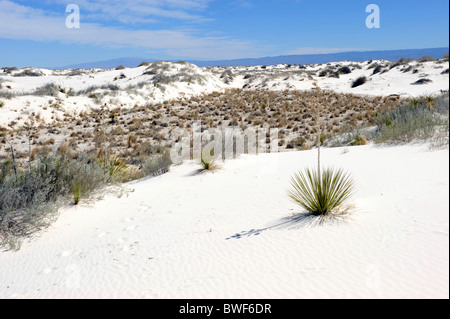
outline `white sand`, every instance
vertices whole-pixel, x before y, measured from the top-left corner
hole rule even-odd
[[[119,70],[100,70],[96,69],[82,70],[85,74],[76,76],[68,76],[72,70],[53,71],[49,70],[37,70],[45,75],[38,77],[16,77],[0,73],[4,92],[21,94],[11,99],[0,98],[4,105],[0,110],[0,126],[6,127],[14,120],[18,127],[37,115],[48,123],[57,118],[62,118],[64,113],[75,114],[105,105],[109,108],[131,108],[137,105],[145,105],[149,103],[160,103],[164,101],[183,97],[187,98],[211,92],[234,88],[243,88],[246,84],[248,89],[267,89],[276,91],[291,90],[309,90],[313,88],[313,83],[317,82],[322,89],[343,93],[386,96],[393,94],[405,97],[414,97],[439,94],[441,90],[449,90],[449,74],[440,74],[449,67],[449,62],[436,61],[421,63],[413,61],[406,66],[398,66],[384,73],[373,75],[373,68],[368,68],[373,63],[387,64],[387,61],[355,62],[342,61],[328,64],[332,65],[349,66],[353,69],[351,74],[340,75],[339,79],[319,76],[320,71],[328,68],[327,64],[309,65],[302,69],[297,66],[288,69],[286,65],[269,66],[264,70],[258,67],[200,68],[192,64],[162,63],[168,66],[167,70],[159,70],[158,75],[168,76],[181,73],[187,74],[197,79],[202,78],[202,83],[195,81],[191,83],[179,81],[168,84],[155,85],[154,75],[143,75],[148,66]],[[31,95],[33,91],[49,83],[64,88],[68,93],[71,88],[75,93],[93,86],[114,85],[120,87],[119,91],[108,94],[97,103],[86,95],[78,96],[70,96],[61,93],[58,97],[40,96]],[[363,75],[368,79],[364,85],[351,89],[352,82]],[[231,71],[235,77],[227,84],[221,76],[224,71]],[[420,85],[411,84],[422,78],[431,79],[431,83]],[[407,66],[417,69],[417,73],[403,71]],[[145,87],[129,89],[128,86],[135,86],[140,83],[146,83]],[[55,103],[59,104],[59,111],[49,106]],[[126,78],[113,81],[123,73]],[[24,72],[19,69],[12,74]],[[102,93],[101,89],[94,93]],[[5,89],[8,85],[12,89]],[[309,76],[312,71],[315,75]],[[245,79],[249,74],[251,78]]]
[[[299,224],[288,225],[284,219],[300,209],[288,199],[289,178],[296,170],[315,165],[316,151],[293,152],[244,157],[221,164],[223,168],[213,173],[193,174],[199,166],[191,162],[175,167],[166,175],[126,185],[133,191],[121,199],[110,195],[96,202],[62,210],[60,218],[52,227],[33,241],[24,243],[19,252],[0,252],[0,298],[296,298],[449,298],[449,150],[429,151],[425,145],[386,147],[365,146],[348,148],[348,154],[339,148],[323,150],[323,164],[343,167],[352,173],[357,183],[357,191],[351,201],[358,209],[345,223],[312,228]]]

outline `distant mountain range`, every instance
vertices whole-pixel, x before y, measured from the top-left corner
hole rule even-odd
[[[444,48],[413,49],[401,50],[372,51],[360,52],[348,52],[325,54],[293,55],[271,57],[251,58],[228,60],[209,61],[189,60],[186,61],[201,67],[224,66],[222,67],[237,66],[273,65],[282,64],[312,64],[333,62],[342,61],[351,61],[360,62],[370,60],[378,60],[383,59],[393,61],[403,58],[417,59],[424,56],[430,56],[437,59],[442,58],[444,54],[449,53],[449,47]],[[51,69],[86,69],[93,68],[110,69],[122,65],[126,67],[136,67],[144,61],[149,62],[153,62],[158,60],[138,57],[131,57],[127,58],[121,58],[109,60],[71,65]]]

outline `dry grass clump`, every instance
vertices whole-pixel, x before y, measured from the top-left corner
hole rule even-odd
[[[423,97],[404,102],[395,107],[386,110],[378,116],[378,134],[376,138],[376,143],[406,143],[414,141],[427,141],[436,142],[442,146],[448,145],[449,119],[449,93],[446,92],[437,97]]]
[[[140,157],[153,155],[152,147],[168,148],[175,143],[180,135],[173,129],[193,130],[193,120],[199,121],[202,129],[235,127],[243,129],[276,128],[284,131],[279,143],[280,149],[304,149],[314,146],[317,142],[315,136],[317,123],[322,123],[327,132],[336,135],[341,134],[347,125],[359,126],[365,124],[376,125],[377,114],[399,103],[397,99],[378,97],[363,97],[352,94],[341,94],[325,91],[320,92],[287,90],[283,91],[228,89],[223,92],[215,92],[190,98],[183,97],[162,103],[150,103],[127,108],[120,105],[103,104],[94,109],[73,114],[65,113],[57,108],[53,110],[54,124],[41,124],[46,138],[57,142],[49,143],[42,141],[42,146],[46,145],[53,150],[60,148],[62,154],[75,157],[75,153],[79,154],[95,145],[96,153],[102,148],[108,153],[110,148],[130,164]],[[19,164],[28,160],[29,155],[28,144],[28,135],[14,122],[7,129],[12,137],[4,137],[5,143],[16,145]],[[317,113],[314,105],[316,98],[319,105],[328,106]],[[9,155],[5,148],[0,151],[1,156]],[[59,103],[53,99],[51,105]],[[36,122],[42,122],[35,116]],[[297,140],[300,135],[304,140]]]

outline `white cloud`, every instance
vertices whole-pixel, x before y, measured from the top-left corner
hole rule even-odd
[[[0,38],[42,41],[56,41],[81,44],[89,44],[113,47],[134,47],[165,51],[173,57],[182,57],[207,59],[227,59],[257,56],[256,48],[247,42],[220,37],[199,37],[186,30],[133,30],[117,27],[104,26],[96,23],[81,23],[81,29],[67,29],[65,23],[65,13],[59,16],[51,15],[44,11],[29,7],[20,5],[8,0],[0,0]],[[201,1],[171,0],[171,3],[179,2],[187,6],[190,2],[199,4]]]
[[[129,24],[132,21],[142,23],[154,23],[158,18],[183,20],[191,22],[203,22],[211,20],[204,17],[198,13],[206,9],[211,0],[119,0],[78,0],[75,2],[72,0],[47,0],[46,3],[57,3],[66,5],[73,2],[77,4],[83,12],[88,13],[86,17],[94,17],[105,21],[110,20]]]

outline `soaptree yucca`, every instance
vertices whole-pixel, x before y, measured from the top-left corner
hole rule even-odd
[[[353,180],[350,175],[341,169],[336,170],[329,168],[322,172],[311,169],[307,169],[303,172],[299,172],[293,175],[291,179],[291,184],[292,188],[289,193],[290,198],[311,214],[321,216],[331,215],[338,211],[349,197],[352,195],[354,184]]]
[[[215,169],[215,156],[213,155],[211,155],[211,150],[204,149],[201,153],[201,159],[200,157],[201,163],[201,164],[204,170],[212,170],[214,167]]]
[[[341,208],[344,203],[352,194],[354,182],[348,173],[344,172],[342,169],[336,170],[329,168],[322,172],[321,167],[321,155],[320,151],[321,143],[321,138],[323,131],[323,124],[319,115],[319,110],[323,108],[319,104],[317,97],[314,101],[316,111],[317,133],[317,146],[318,154],[316,170],[311,169],[307,169],[303,172],[299,172],[293,175],[291,179],[291,184],[292,188],[289,193],[290,198],[304,208],[308,213],[319,216],[323,216],[332,215]],[[314,85],[318,96],[320,89],[316,82]]]

